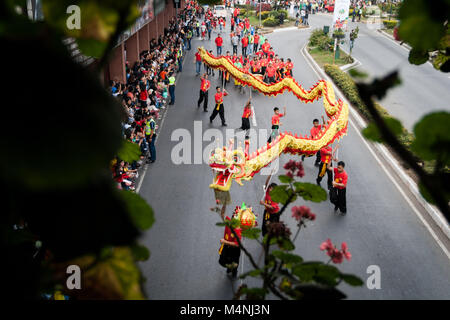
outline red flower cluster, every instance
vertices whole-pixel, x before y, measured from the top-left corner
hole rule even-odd
[[[311,212],[310,208],[306,206],[295,206],[291,208],[292,213],[292,217],[296,219],[298,221],[300,221],[303,220],[301,219],[314,221],[316,217],[316,215],[315,214]]]
[[[286,176],[293,178],[294,176],[295,175],[301,178],[305,175],[305,174],[302,162],[296,162],[293,160],[291,160],[285,164],[283,168],[287,170]]]
[[[326,250],[329,257],[331,257],[332,262],[338,264],[338,263],[342,263],[344,258],[345,258],[350,261],[351,259],[351,255],[348,249],[346,242],[341,243],[341,250],[337,249],[337,247],[332,243],[330,239],[327,239],[326,241],[321,244],[320,249],[322,251]]]

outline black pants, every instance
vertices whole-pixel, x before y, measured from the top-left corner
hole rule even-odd
[[[237,54],[237,45],[233,45],[233,54]]]
[[[247,47],[242,46],[242,56],[245,58],[247,55]]]
[[[262,228],[262,236],[264,237],[268,230],[267,229],[268,225],[273,222],[279,222],[280,215],[278,213],[274,213],[272,214],[266,211],[265,209],[264,214]]]
[[[220,104],[218,108],[218,104],[216,104],[212,113],[210,117],[210,121],[212,122],[219,113],[222,123],[222,125],[225,124],[224,109],[224,108],[223,104]]]
[[[323,162],[321,162],[319,168],[318,176],[316,181],[320,184],[320,183],[322,179],[325,174],[327,175],[327,185],[328,189],[331,189],[332,187],[332,183],[333,175],[332,171],[327,169],[327,164]]]
[[[202,101],[204,101],[203,107],[205,111],[207,111],[208,99],[208,91],[204,92],[205,91],[200,90],[200,94],[198,102],[198,107],[200,107]]]
[[[347,210],[346,205],[346,188],[342,189],[334,188],[337,194],[337,201],[332,203],[335,204],[335,209],[339,209],[342,213],[346,213]]]
[[[320,151],[319,150],[316,154],[316,156],[315,165],[319,165],[321,161]]]

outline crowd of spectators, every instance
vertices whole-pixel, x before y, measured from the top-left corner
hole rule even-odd
[[[142,51],[139,56],[139,61],[131,62],[126,61],[126,83],[111,81],[110,86],[111,94],[119,100],[125,111],[128,118],[122,122],[122,132],[125,139],[139,146],[141,153],[140,160],[128,163],[117,157],[112,161],[111,168],[113,177],[120,189],[135,190],[135,184],[138,173],[137,169],[145,163],[152,163],[156,161],[156,151],[155,144],[157,127],[156,121],[161,118],[160,111],[174,103],[175,98],[174,87],[175,74],[182,71],[183,55],[188,46],[188,36],[192,34],[202,10],[195,1],[189,1],[178,17],[170,19],[168,28],[164,28],[164,34],[150,41],[150,50]]]

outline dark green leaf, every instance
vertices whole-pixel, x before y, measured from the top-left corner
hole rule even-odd
[[[270,194],[272,201],[279,203],[285,204],[289,197],[289,195],[287,189],[288,186],[286,185],[278,185],[280,186],[276,186],[271,190]]]
[[[367,139],[378,142],[382,142],[384,141],[378,128],[376,124],[372,122],[366,127],[366,128],[362,130],[362,133],[366,139]],[[387,126],[393,134],[397,136],[401,134],[403,131],[403,127],[400,121],[394,118],[389,117],[385,118],[384,119]]]
[[[408,60],[411,64],[420,65],[427,62],[429,60],[429,56],[428,51],[424,50],[420,50],[416,49],[413,48],[409,53]]]
[[[411,146],[412,150],[420,157],[424,160],[440,160],[445,165],[450,165],[450,113],[442,111],[429,114],[422,118],[414,127],[415,140],[413,142]]]
[[[123,142],[122,146],[118,152],[118,158],[126,162],[131,163],[140,159],[141,152],[139,147],[138,145],[127,140],[123,140]]]
[[[275,250],[270,253],[285,263],[302,263],[303,261],[302,257],[299,256],[294,254],[288,253],[279,250]]]
[[[258,239],[260,235],[261,231],[260,229],[256,228],[252,228],[250,229],[246,229],[242,230],[242,233],[241,233],[243,237],[251,239]]]
[[[122,198],[125,202],[129,214],[136,227],[142,230],[149,229],[153,224],[155,220],[153,210],[147,203],[144,199],[137,194],[129,191],[121,191],[120,194]]]
[[[293,181],[293,178],[291,178],[285,175],[281,175],[277,178],[279,178],[280,182],[284,183],[288,183],[287,184]]]
[[[343,281],[352,286],[361,286],[365,283],[358,277],[350,274],[341,274],[341,277]]]
[[[305,200],[307,201],[320,202],[325,201],[327,198],[327,193],[324,189],[319,186],[316,185],[316,184],[300,182],[295,182],[294,185],[296,193],[300,196]]]
[[[135,261],[147,261],[150,257],[150,252],[148,248],[144,246],[137,243],[136,243],[130,247],[132,253]]]

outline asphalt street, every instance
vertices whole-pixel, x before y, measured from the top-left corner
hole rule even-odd
[[[398,69],[402,84],[390,90],[387,95],[380,102],[393,116],[401,120],[407,129],[412,130],[415,123],[428,113],[443,110],[450,111],[450,78],[448,74],[436,71],[429,62],[419,66],[409,64],[408,59],[409,50],[376,31],[375,25],[354,22],[350,20],[348,30],[354,29],[357,25],[360,30],[352,51],[352,55],[363,64],[358,68],[368,73],[371,78],[384,76],[393,71]],[[310,15],[310,24],[312,28],[323,28],[323,25],[332,25],[332,14],[327,14]],[[343,47],[344,51],[349,52],[348,33]]]
[[[218,263],[219,240],[223,235],[223,229],[215,225],[221,218],[209,210],[215,203],[213,191],[208,187],[214,177],[206,162],[197,164],[200,152],[206,152],[216,145],[194,133],[195,126],[207,135],[226,133],[217,117],[211,126],[208,118],[213,107],[213,92],[209,93],[209,113],[197,108],[197,103],[200,81],[195,75],[194,52],[199,45],[215,51],[213,38],[209,41],[192,40],[193,49],[187,53],[182,73],[177,81],[175,105],[169,107],[159,131],[156,162],[149,166],[139,192],[155,209],[156,222],[140,241],[151,250],[151,258],[140,265],[146,280],[145,289],[150,299],[231,299],[241,280],[230,281],[222,267]],[[371,154],[358,133],[349,125],[348,135],[340,141],[339,159],[345,161],[349,179],[347,191],[348,214],[344,217],[333,214],[333,207],[328,201],[317,204],[297,200],[295,205],[307,204],[317,215],[317,219],[301,232],[295,243],[295,251],[306,260],[328,261],[327,256],[318,248],[328,237],[335,243],[347,242],[353,258],[338,266],[343,272],[356,274],[365,281],[368,277],[367,268],[372,265],[380,266],[381,273],[381,289],[370,290],[366,286],[354,288],[344,285],[339,286],[351,299],[450,299],[450,261]],[[282,119],[281,129],[305,135],[309,133],[313,119],[325,114],[321,100],[305,105],[288,93],[272,98],[252,93],[257,130],[269,129],[273,107],[287,106],[287,117]],[[268,39],[279,56],[292,59],[294,66],[294,78],[308,90],[319,79],[300,52],[312,30],[292,30],[269,34]],[[240,186],[233,182],[231,193],[233,204],[229,207],[228,216],[234,207],[244,202],[253,207],[261,225],[263,209],[259,202],[263,195],[262,186],[267,176],[258,173],[254,179]],[[249,96],[249,91],[239,94],[232,82],[226,87],[230,94],[224,101],[227,131],[240,127],[243,107]],[[311,159],[305,159],[305,181],[314,183],[318,171]],[[187,163],[177,164],[180,134],[190,146],[183,155]],[[261,249],[256,242],[247,239],[243,242],[258,261],[261,257]],[[282,218],[295,233],[295,223],[288,209]],[[250,270],[250,262],[241,254],[240,273]],[[373,63],[380,71],[389,69],[388,62],[377,59]],[[365,40],[369,43],[369,34],[360,38],[355,48],[355,56]],[[251,136],[251,152],[257,148],[258,139]],[[217,71],[210,84],[213,89],[219,83]],[[280,168],[293,156],[283,155],[280,160]],[[228,35],[224,35],[225,50],[231,50]],[[372,41],[386,41],[384,51],[390,50],[389,42],[380,38]],[[236,139],[243,141],[243,133],[239,132]],[[316,24],[315,17],[310,17],[311,25]],[[259,143],[265,144],[265,136]],[[256,282],[250,279],[250,286]]]

